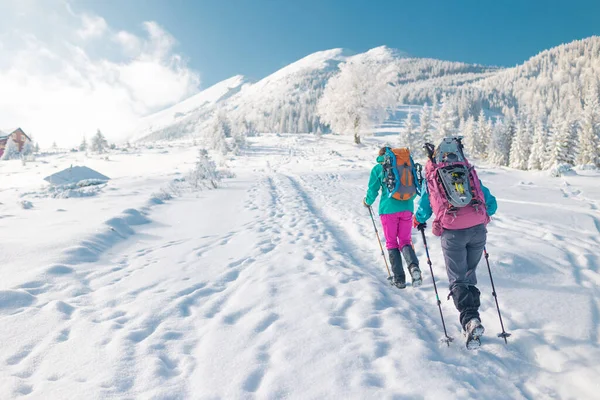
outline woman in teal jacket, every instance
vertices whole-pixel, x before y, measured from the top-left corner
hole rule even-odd
[[[399,288],[406,288],[406,281],[401,254],[404,258],[408,266],[408,270],[411,276],[413,287],[419,286],[422,281],[418,259],[412,245],[411,234],[415,195],[407,200],[398,200],[390,196],[384,181],[384,173],[383,164],[386,147],[380,149],[376,164],[371,171],[367,193],[362,203],[369,208],[375,201],[381,189],[382,194],[379,206],[379,213],[382,224],[393,275],[393,284]]]

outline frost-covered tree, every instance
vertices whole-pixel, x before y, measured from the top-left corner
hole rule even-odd
[[[456,111],[449,100],[447,95],[443,95],[439,111],[437,113],[435,121],[436,131],[436,143],[441,141],[443,138],[453,136],[455,132],[455,126],[457,118]]]
[[[416,140],[415,123],[414,123],[412,111],[409,111],[404,121],[404,126],[401,132],[400,137],[400,147],[408,147],[411,151],[415,151],[413,149],[417,147]]]
[[[87,143],[86,137],[84,136],[80,145],[79,146],[79,151],[86,151],[88,146]]]
[[[210,157],[206,149],[201,148],[199,151],[197,160],[194,167],[189,176],[188,180],[193,188],[199,189],[204,187],[216,189],[220,180],[219,174],[216,169],[216,164]]]
[[[328,81],[317,105],[317,112],[322,122],[328,124],[333,132],[342,134],[349,133],[353,134],[355,143],[360,144],[360,137],[363,132],[384,121],[397,101],[394,83],[397,79],[395,63],[385,62],[379,62],[373,58],[363,57],[354,57],[339,65],[339,72]]]
[[[600,112],[598,88],[596,84],[591,84],[587,90],[582,115],[579,124],[578,136],[579,150],[577,157],[577,163],[582,165],[589,164],[600,166]]]
[[[7,160],[16,159],[20,158],[20,154],[19,150],[18,145],[11,136],[9,136],[6,143],[2,157],[2,160]]]
[[[527,169],[530,152],[531,141],[530,139],[531,133],[529,121],[521,119],[517,123],[515,136],[513,137],[510,154],[509,163],[511,168],[525,170]]]
[[[488,150],[488,161],[494,165],[502,166],[506,166],[508,165],[511,142],[509,131],[509,127],[500,119],[497,119],[492,130],[492,136]]]
[[[221,117],[219,113],[216,113],[213,118],[209,126],[209,131],[207,137],[207,143],[210,148],[219,152],[224,155],[229,151],[226,140],[226,136],[227,128],[226,121]]]
[[[92,139],[92,141],[91,150],[96,153],[101,154],[105,152],[108,147],[108,143],[106,139],[100,130],[98,128],[97,132]]]
[[[539,170],[543,168],[546,163],[547,132],[547,130],[544,121],[540,118],[536,123],[534,130],[533,142],[531,147],[531,151],[528,162],[528,169],[533,170]]]
[[[23,146],[21,153],[22,156],[28,156],[34,153],[34,147],[31,141],[30,140],[26,140]]]
[[[421,142],[418,147],[421,149],[425,143],[432,143],[433,139],[431,134],[432,130],[432,118],[431,109],[426,102],[420,112],[419,123],[420,123],[419,128],[419,133]]]
[[[486,158],[488,145],[491,138],[492,133],[490,128],[488,119],[485,116],[483,109],[482,109],[478,117],[476,131],[477,129],[476,139],[477,137],[476,146],[476,152],[479,157]]]
[[[567,164],[574,165],[576,152],[576,133],[575,126],[572,119],[568,116],[563,116],[561,120],[554,123],[553,128],[552,140],[550,142],[547,167],[551,167],[562,164]]]
[[[476,130],[474,116],[470,115],[465,122],[462,129],[461,133],[464,139],[463,141],[465,146],[466,153],[470,156],[476,155],[477,147],[477,143],[478,139],[476,134]]]
[[[34,148],[35,153],[39,153],[40,149],[39,145],[36,141]]]

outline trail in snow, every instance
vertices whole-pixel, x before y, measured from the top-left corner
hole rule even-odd
[[[424,286],[401,291],[389,286],[369,216],[361,203],[374,148],[355,148],[338,139],[313,140],[302,136],[259,139],[239,161],[238,177],[222,189],[185,197],[151,208],[130,210],[118,218],[110,219],[108,237],[98,232],[63,252],[58,261],[36,278],[0,292],[0,335],[11,345],[0,347],[0,390],[9,398],[26,395],[30,398],[81,397],[90,398],[494,398],[595,398],[600,375],[598,288],[600,284],[598,212],[580,199],[565,198],[554,182],[534,177],[538,186],[514,184],[514,172],[482,169],[482,178],[500,199],[500,212],[489,228],[489,250],[506,328],[513,333],[508,346],[495,335],[500,329],[484,264],[479,271],[483,320],[487,330],[482,351],[465,351],[452,301],[442,301],[449,332],[457,340],[449,349],[438,342],[443,333],[420,238],[414,236],[417,253],[423,264]],[[438,239],[428,234],[440,295],[445,298],[446,280]],[[574,190],[591,191],[578,183]],[[556,215],[556,203],[566,206]]]

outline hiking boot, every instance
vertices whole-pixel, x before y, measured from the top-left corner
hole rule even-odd
[[[401,289],[406,287],[405,273],[404,272],[400,250],[396,248],[397,249],[388,249],[388,251],[393,277],[391,280],[391,284]]]
[[[465,334],[467,338],[466,345],[467,349],[472,350],[479,348],[481,344],[480,337],[484,334],[485,330],[483,326],[478,318],[472,318],[467,324],[465,328]]]
[[[397,277],[395,276],[394,276],[392,281],[392,285],[400,289],[402,289],[406,288],[405,276],[403,275]]]
[[[421,286],[422,282],[422,277],[421,272],[418,266],[413,264],[409,267],[410,274],[412,279],[412,287],[417,287]]]

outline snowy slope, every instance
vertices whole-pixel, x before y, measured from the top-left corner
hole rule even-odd
[[[132,140],[144,139],[149,140],[164,138],[169,138],[174,139],[193,132],[193,125],[198,119],[202,118],[207,119],[212,113],[219,102],[222,102],[239,91],[246,82],[244,76],[238,75],[218,83],[175,105],[169,108],[143,118],[135,129],[132,135]]]
[[[103,191],[91,198],[51,199],[24,192],[40,192],[41,178],[77,160],[82,155],[60,155],[23,167],[17,162],[0,163],[0,203],[0,225],[6,233],[0,246],[0,399],[110,398],[197,399],[231,398],[354,399],[379,398],[434,399],[595,399],[600,388],[600,212],[600,177],[596,171],[558,179],[539,174],[503,169],[478,168],[482,179],[499,199],[499,211],[488,229],[492,268],[506,327],[513,335],[506,346],[496,335],[500,328],[484,263],[479,270],[483,321],[487,329],[482,350],[471,352],[462,346],[457,314],[451,302],[445,301],[446,285],[439,240],[428,233],[431,256],[448,329],[457,341],[448,348],[438,342],[443,333],[420,237],[413,237],[424,272],[424,286],[402,291],[389,287],[370,219],[361,202],[380,138],[369,138],[363,147],[352,146],[349,138],[326,137],[317,142],[311,135],[253,137],[245,154],[228,160],[237,177],[227,181],[222,189],[181,195],[161,205],[155,194],[190,168],[196,150],[188,143],[89,160],[85,164],[113,178]],[[27,211],[16,204],[23,198],[31,200],[35,207]]]
[[[241,77],[235,77],[220,83],[177,105],[148,117],[132,134],[134,138],[146,140],[169,139],[191,136],[202,136],[208,127],[208,120],[217,107],[224,110],[235,130],[243,129],[250,122],[258,132],[304,133],[327,130],[316,114],[316,105],[329,78],[337,72],[339,63],[352,58],[366,59],[382,63],[396,64],[398,75],[398,96],[402,103],[422,104],[442,92],[449,92],[495,74],[498,68],[421,58],[410,58],[395,50],[382,46],[359,54],[351,55],[342,49],[334,49],[313,53],[254,83],[245,83]],[[213,102],[205,103],[201,100],[209,95],[204,93],[231,87],[230,95],[221,97]]]

